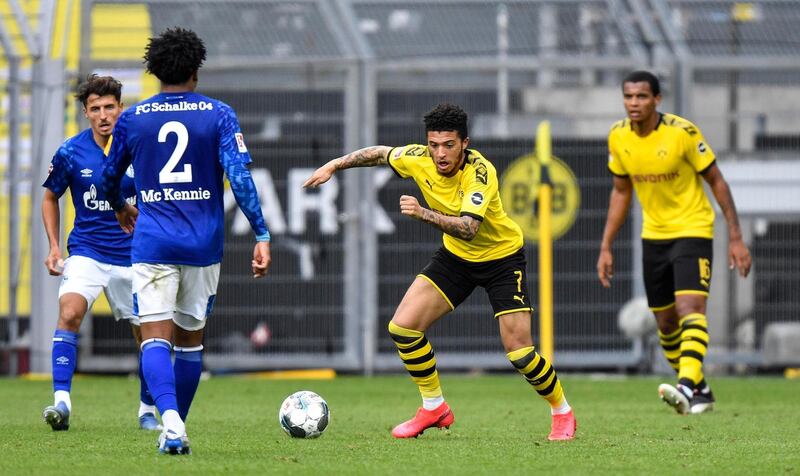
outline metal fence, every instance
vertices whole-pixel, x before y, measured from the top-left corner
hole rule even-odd
[[[83,32],[79,74],[100,70],[124,77],[128,104],[153,93],[153,83],[141,74],[141,55],[145,38],[175,24],[195,29],[209,47],[209,60],[201,72],[199,92],[221,99],[237,109],[254,162],[252,169],[274,237],[274,265],[267,280],[254,282],[247,273],[253,243],[246,221],[226,196],[226,248],[217,303],[206,334],[207,365],[214,370],[331,366],[339,369],[369,372],[402,368],[385,328],[409,283],[439,245],[439,232],[399,215],[397,203],[400,194],[417,194],[412,182],[399,180],[387,169],[357,169],[338,174],[333,182],[311,193],[299,186],[315,167],[347,151],[371,144],[402,145],[425,140],[420,117],[439,101],[457,102],[471,115],[471,146],[482,152],[503,175],[518,158],[532,152],[537,122],[546,119],[553,123],[554,153],[575,174],[581,200],[573,224],[554,245],[556,361],[560,367],[611,368],[647,366],[652,339],[630,340],[617,327],[617,312],[624,303],[642,294],[638,217],[634,212],[617,240],[615,286],[609,292],[598,285],[594,268],[611,182],[606,169],[605,135],[611,122],[624,116],[618,84],[625,72],[642,66],[656,70],[665,80],[665,110],[685,115],[701,127],[730,179],[756,263],[753,276],[742,284],[725,271],[724,236],[720,235],[709,315],[712,337],[710,364],[755,366],[783,361],[765,359],[762,343],[772,323],[800,323],[792,308],[798,299],[798,209],[779,206],[796,186],[779,168],[765,168],[760,180],[748,180],[749,161],[782,160],[792,168],[798,163],[800,112],[800,41],[792,27],[800,1],[767,1],[744,4],[695,0],[499,1],[443,0],[438,2],[369,0],[305,1],[149,1],[137,3],[82,1]],[[429,331],[443,368],[508,368],[486,297],[479,291]],[[135,349],[127,328],[100,314],[83,324],[81,370],[129,370],[135,367]],[[536,244],[526,245],[531,291],[537,289]],[[132,25],[126,29],[109,20],[122,16]],[[772,194],[757,193],[756,183],[767,187]]]

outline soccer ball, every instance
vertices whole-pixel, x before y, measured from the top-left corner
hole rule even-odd
[[[626,336],[632,339],[642,337],[651,333],[656,329],[656,319],[649,307],[648,302],[646,297],[638,297],[632,299],[625,303],[618,313],[618,326]]]
[[[326,429],[330,421],[330,412],[326,401],[316,393],[309,391],[299,391],[285,398],[279,410],[279,421],[284,431],[292,437],[301,438],[317,438]]]

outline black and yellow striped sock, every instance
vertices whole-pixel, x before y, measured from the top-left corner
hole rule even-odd
[[[693,387],[698,385],[704,378],[702,370],[703,361],[706,354],[709,340],[707,329],[707,320],[705,315],[700,313],[691,313],[681,318],[679,324],[681,331],[680,358],[679,381],[687,379],[692,382]]]
[[[422,398],[434,398],[443,396],[436,367],[436,359],[431,346],[423,332],[404,328],[390,322],[388,327],[390,335],[398,349],[400,357],[414,382],[418,385]]]
[[[668,334],[662,333],[659,329],[659,341],[666,359],[675,372],[678,373],[680,368],[681,344],[681,338],[682,330],[679,326],[678,329]]]
[[[561,384],[554,369],[548,361],[537,353],[533,346],[515,350],[507,354],[508,358],[512,364],[525,378],[535,389],[537,393],[550,403],[551,408],[556,409],[563,408],[567,404]]]

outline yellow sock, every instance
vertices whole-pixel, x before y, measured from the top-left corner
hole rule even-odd
[[[412,379],[416,383],[423,398],[434,398],[443,396],[436,367],[436,359],[431,346],[423,332],[404,328],[390,322],[388,327],[390,335],[398,349],[399,355]]]
[[[707,328],[707,320],[705,315],[700,313],[691,313],[680,319],[679,324],[681,329],[680,358],[679,380],[686,379],[690,380],[695,386],[703,380],[702,364],[707,351],[709,339]]]
[[[562,387],[554,369],[549,362],[537,353],[533,346],[515,350],[507,354],[508,358],[515,367],[535,389],[537,393],[547,400],[552,409],[564,409],[567,404]]]
[[[660,331],[658,332],[659,336],[659,341],[663,351],[663,353],[669,364],[677,374],[680,368],[681,344],[681,336],[682,330],[679,326],[678,329],[671,333],[665,334]]]

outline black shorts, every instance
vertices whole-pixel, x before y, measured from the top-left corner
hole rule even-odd
[[[699,294],[707,297],[711,281],[711,273],[713,250],[712,240],[704,238],[679,238],[671,240],[642,240],[643,246],[642,252],[644,281],[649,307],[653,310],[661,310],[669,307],[674,304],[676,295],[685,294]]]
[[[454,309],[468,297],[477,285],[485,288],[492,306],[495,317],[519,311],[533,311],[527,294],[526,264],[524,249],[504,258],[482,262],[472,262],[464,260],[441,247],[433,256],[427,266],[419,274],[432,283]]]

